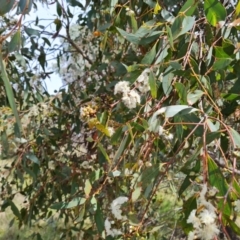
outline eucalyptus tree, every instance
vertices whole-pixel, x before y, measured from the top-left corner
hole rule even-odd
[[[50,33],[38,18],[30,26],[23,23],[24,14],[33,14],[31,1],[20,1],[17,6],[19,19],[15,23],[10,18],[15,2],[3,1],[2,20],[3,24],[1,42],[1,120],[2,158],[13,157],[8,176],[3,177],[1,181],[2,211],[10,206],[20,226],[35,224],[39,219],[59,221],[59,238],[84,239],[178,239],[182,236],[192,239],[217,239],[221,234],[230,240],[240,233],[238,222],[239,202],[239,157],[240,137],[238,131],[239,107],[239,26],[240,2],[211,0],[205,1],[187,0],[176,3],[172,1],[117,0],[87,1],[83,4],[75,0],[65,2],[54,2],[56,11],[51,23],[56,31]],[[55,71],[67,86],[51,97],[40,83]],[[12,198],[18,192],[25,196],[27,204],[21,207],[16,206]],[[55,56],[55,64],[49,61],[48,54]],[[57,46],[50,38],[60,40]],[[35,237],[42,237],[36,232]]]

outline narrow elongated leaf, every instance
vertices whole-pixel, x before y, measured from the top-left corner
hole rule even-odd
[[[162,48],[161,51],[159,55],[157,53],[158,56],[155,62],[154,63],[154,64],[158,64],[162,62],[163,62],[164,58],[168,56],[168,51],[169,47],[165,47],[162,51]]]
[[[56,5],[57,11],[57,13],[60,18],[62,15],[62,9],[60,4],[59,3],[58,1],[57,3],[57,7]]]
[[[126,148],[127,146],[127,144],[131,138],[130,134],[127,134],[121,142],[121,143],[117,151],[117,152],[114,157],[113,162],[115,163],[120,157]]]
[[[150,71],[149,78],[149,84],[151,92],[152,97],[155,99],[157,96],[157,91],[156,80],[154,75],[152,71]]]
[[[92,187],[91,183],[90,182],[88,178],[85,182],[84,192],[85,192],[86,197],[88,197],[91,191]]]
[[[142,192],[142,187],[136,187],[132,193],[132,199],[131,197],[132,202],[135,202],[140,196]]]
[[[21,220],[21,215],[17,207],[13,201],[9,200],[7,200],[9,205],[10,205],[12,211],[15,216],[20,220]]]
[[[163,90],[165,94],[166,95],[168,96],[172,90],[172,80],[174,76],[173,71],[174,70],[170,67],[168,67],[164,73],[163,76],[162,80],[162,84]]]
[[[94,217],[98,231],[100,234],[103,232],[104,228],[104,220],[103,215],[104,217],[102,210],[100,208],[99,204],[97,204],[97,209],[95,213]]]
[[[231,231],[233,231],[238,235],[240,235],[240,229],[238,225],[228,216],[223,215],[224,217],[223,216],[224,221],[226,221],[229,225],[231,229]]]
[[[169,43],[170,45],[172,50],[175,50],[173,42],[173,37],[171,28],[167,25],[166,27]]]
[[[98,142],[98,147],[100,151],[101,151],[106,160],[110,163],[111,161],[109,158],[109,157],[105,149],[100,142],[99,144]]]
[[[231,135],[235,145],[237,145],[235,146],[240,148],[240,135],[237,131],[232,128],[230,128]]]
[[[135,17],[135,15],[130,15],[131,22],[131,26],[133,30],[133,34],[134,33],[138,30],[138,26],[137,21]]]
[[[122,127],[119,127],[112,136],[111,139],[111,143],[114,145],[118,143],[120,138],[122,135]]]
[[[118,0],[111,0],[111,1],[110,5],[111,3],[110,8],[110,14],[112,15],[113,12],[117,3],[118,3]]]
[[[178,37],[181,32],[183,19],[184,18],[183,15],[179,15],[181,16],[176,17],[174,22],[173,23],[172,27],[171,25],[171,29],[173,40],[174,40]]]
[[[130,42],[136,44],[138,44],[140,40],[139,36],[138,38],[137,36],[135,32],[135,34],[129,33],[128,33],[125,31],[119,28],[117,28],[117,29],[122,36]]]
[[[50,207],[52,209],[60,210],[61,209],[67,209],[71,208],[84,204],[86,200],[87,199],[83,198],[77,197],[79,198],[75,198],[69,202],[60,202],[52,204]]]
[[[11,40],[8,46],[8,52],[10,53],[16,51],[18,51],[20,49],[21,43],[21,34],[19,29],[17,32],[16,30],[16,32],[11,39]]]
[[[0,64],[1,76],[3,80],[5,87],[7,97],[13,112],[16,119],[17,124],[19,129],[18,130],[19,133],[18,134],[19,136],[17,137],[20,137],[21,128],[21,124],[17,109],[15,102],[13,91],[5,68],[5,64],[2,56],[2,52],[1,45],[0,46]]]
[[[156,114],[165,113],[165,117],[169,118],[172,117],[173,117],[178,114],[182,115],[189,114],[196,111],[200,111],[198,109],[191,107],[187,105],[174,105],[172,106],[164,107],[159,109],[159,110],[154,113]]]
[[[178,93],[178,95],[181,101],[181,103],[185,105],[186,103],[187,105],[187,91],[185,86],[184,85],[184,84],[178,82],[174,84],[174,86]]]
[[[209,155],[208,158],[208,170],[209,182],[212,187],[216,187],[217,188],[219,192],[218,192],[217,196],[224,197],[226,194],[228,190],[228,186],[226,182],[225,178],[222,173],[222,172],[217,165]],[[232,215],[231,214],[231,204],[229,198],[228,199],[228,200],[225,204],[223,198],[219,198],[218,207],[228,216]]]
[[[141,62],[143,64],[148,64],[150,65],[153,61],[156,55],[156,48],[157,42],[153,47],[144,57]]]

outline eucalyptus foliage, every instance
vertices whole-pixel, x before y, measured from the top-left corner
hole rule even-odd
[[[25,14],[34,14],[32,6],[36,8],[35,2],[22,0],[17,5],[10,1],[0,0],[1,10],[0,65],[1,157],[3,162],[11,158],[11,164],[1,169],[1,207],[3,212],[10,207],[19,226],[36,225],[41,220],[56,223],[56,239],[219,239],[223,237],[233,239],[240,234],[239,216],[240,206],[240,172],[239,165],[240,153],[239,116],[240,56],[239,51],[240,1],[196,0],[178,1],[126,0],[87,0],[84,4],[80,1],[72,0],[66,2],[54,1],[56,8],[51,24],[53,31],[49,32],[39,17],[32,23],[24,22]],[[66,86],[51,96],[45,88],[44,80],[51,77],[53,72],[58,74]],[[18,206],[13,199],[18,192],[26,198],[25,205]],[[40,232],[35,232],[32,237],[42,240]],[[13,19],[17,11],[18,18]],[[53,41],[59,38],[59,44]]]

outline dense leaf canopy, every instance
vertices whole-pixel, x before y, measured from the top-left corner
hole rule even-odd
[[[239,216],[240,206],[240,171],[239,167],[240,151],[239,117],[240,91],[240,34],[240,1],[196,0],[178,1],[126,0],[87,0],[84,4],[80,1],[70,0],[66,2],[54,1],[55,11],[48,27],[45,23],[45,19],[36,17],[35,21],[25,21],[26,16],[38,11],[36,3],[31,0],[10,1],[0,0],[0,66],[1,72],[0,81],[1,183],[1,207],[4,212],[10,207],[20,228],[25,225],[36,226],[42,219],[46,224],[55,223],[56,239],[217,239],[221,236],[231,239],[240,234]],[[64,87],[51,96],[48,92],[44,82],[48,77],[54,81],[54,72],[62,79]],[[18,204],[14,199],[19,192],[24,198],[24,204]],[[43,239],[37,229],[31,237]],[[49,2],[41,2],[46,6]]]

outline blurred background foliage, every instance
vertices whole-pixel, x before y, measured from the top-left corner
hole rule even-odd
[[[24,22],[25,15],[37,11],[37,2],[22,0],[18,2],[0,0],[0,34],[0,75],[1,189],[1,214],[5,214],[10,226],[22,229],[22,235],[18,238],[49,239],[222,239],[235,239],[240,233],[238,213],[240,188],[239,179],[240,136],[239,132],[239,89],[240,83],[239,58],[240,2],[211,0],[164,1],[140,0],[87,0],[83,2],[78,0],[41,2],[45,6],[49,4],[56,6],[51,24],[51,32],[38,17],[32,22]],[[212,236],[203,236],[205,225],[197,230],[189,216],[196,209],[196,219],[207,209],[207,203],[214,207],[213,223],[217,228]],[[57,73],[65,86],[54,94],[49,94],[45,85],[45,79],[52,78],[53,73]],[[2,239],[12,238],[8,233],[1,229]],[[41,230],[50,228],[48,237]],[[209,190],[204,194],[205,185]]]

